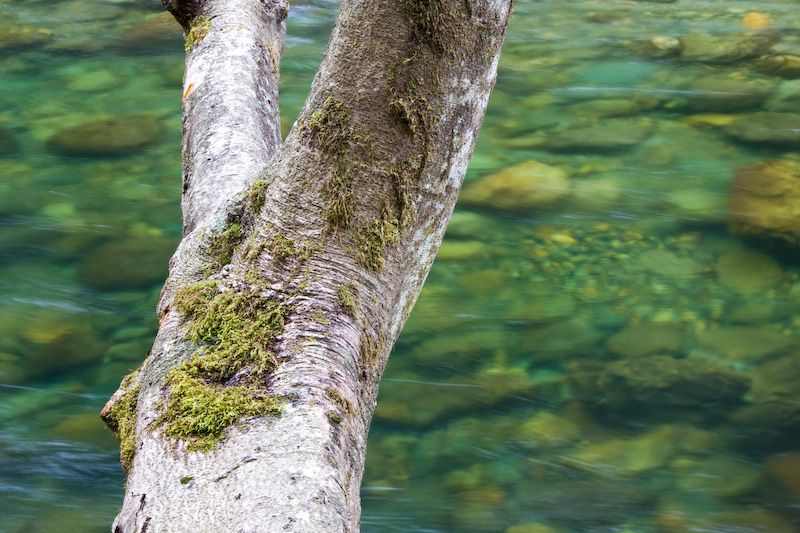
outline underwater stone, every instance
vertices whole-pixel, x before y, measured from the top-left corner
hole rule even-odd
[[[760,366],[755,375],[750,395],[752,399],[750,404],[732,415],[732,420],[737,423],[763,427],[788,429],[794,431],[800,428],[800,357],[794,355],[767,362]]]
[[[184,35],[183,30],[172,14],[165,10],[155,15],[147,18],[122,31],[120,35],[108,44],[113,47],[134,51],[164,49],[170,46],[183,46]]]
[[[540,363],[550,361],[559,361],[566,357],[572,357],[593,354],[597,349],[597,345],[606,335],[593,325],[590,317],[579,315],[567,320],[551,323],[539,328],[528,328],[521,333],[524,345],[528,350],[529,356],[532,363]]]
[[[760,293],[775,287],[787,279],[787,275],[774,258],[752,249],[741,247],[732,250],[722,255],[716,263],[715,270],[720,284],[745,294]]]
[[[757,360],[772,355],[778,354],[799,346],[798,339],[768,327],[761,328],[742,326],[732,326],[734,327],[721,328],[699,332],[696,339],[698,346],[720,355],[739,360]]]
[[[762,58],[756,62],[757,67],[761,72],[778,76],[787,79],[796,79],[800,78],[800,56],[792,55],[780,55]]]
[[[707,266],[699,262],[687,257],[681,257],[664,250],[650,250],[643,253],[639,256],[639,263],[648,271],[664,276],[676,278],[687,278],[696,277],[709,272],[711,269]]]
[[[53,39],[54,34],[51,30],[39,28],[31,26],[5,26],[0,29],[0,49],[6,51],[11,49],[28,48],[45,44]]]
[[[800,243],[800,163],[789,160],[772,160],[739,168],[731,184],[729,202],[731,217],[729,228],[732,233],[785,241],[794,244]]]
[[[58,374],[66,368],[97,362],[103,357],[105,345],[97,340],[97,335],[87,324],[79,325],[72,324],[63,328],[61,332],[47,342],[41,344],[27,354],[28,364],[28,375],[33,376],[44,376],[50,374]]]
[[[0,156],[16,155],[20,150],[20,143],[10,131],[4,128],[0,128]]]
[[[646,324],[627,327],[610,337],[606,343],[606,348],[611,352],[629,358],[661,353],[673,353],[682,351],[683,340],[685,327],[679,324]]]
[[[637,474],[663,467],[680,451],[680,444],[685,432],[684,427],[667,425],[648,432],[640,436],[627,439],[611,439],[588,443],[566,454],[563,458],[564,463],[578,469],[588,471],[603,476],[612,476]]]
[[[534,161],[529,161],[488,176],[477,182],[468,184],[461,193],[460,198],[462,202],[510,211],[525,212],[552,205],[569,192],[568,176],[562,169]]]
[[[466,241],[450,239],[444,241],[437,252],[436,259],[442,261],[450,260],[459,261],[464,261],[489,256],[489,246],[483,242],[475,240]]]
[[[774,84],[761,80],[739,80],[721,76],[703,76],[693,80],[685,87],[689,108],[693,110],[705,113],[712,112],[728,112],[745,110],[759,106],[771,96],[775,89]]]
[[[71,78],[66,87],[73,91],[83,92],[104,91],[114,88],[122,84],[122,80],[110,70],[100,70],[92,72],[82,73]]]
[[[117,441],[113,434],[105,428],[105,425],[95,412],[89,411],[90,412],[72,414],[63,419],[51,429],[53,434],[59,437],[73,441],[103,446],[108,449],[112,449],[116,446]]]
[[[570,113],[580,117],[606,118],[613,117],[623,117],[636,115],[642,112],[656,108],[660,106],[659,100],[649,97],[644,96],[630,99],[600,99],[581,102],[567,106],[565,110]]]
[[[539,523],[523,523],[512,526],[507,529],[505,533],[561,533],[563,530],[552,527]]]
[[[781,145],[794,148],[800,141],[800,114],[768,112],[758,112],[743,115],[723,128],[724,133],[735,139],[746,143],[759,144]]]
[[[595,151],[599,152],[614,151],[632,148],[648,138],[653,134],[654,128],[650,121],[618,119],[607,119],[598,121],[595,125],[584,127],[576,127],[550,133],[543,145],[547,150],[568,152],[583,151]]]
[[[768,457],[764,462],[764,466],[770,487],[781,487],[775,492],[781,492],[786,491],[790,496],[788,504],[795,504],[796,499],[800,499],[800,453],[794,452],[790,453],[784,453]]]
[[[745,59],[754,58],[766,54],[781,37],[777,32],[765,30],[756,32],[744,32],[721,36],[709,35],[694,35],[681,38],[682,51],[680,56],[682,60],[709,63],[731,63]]]
[[[89,253],[78,266],[78,276],[81,282],[91,288],[103,290],[121,290],[150,287],[161,282],[166,278],[168,261],[175,249],[176,244],[172,239],[160,238],[135,238],[116,242],[107,243],[99,246]]]
[[[155,143],[163,132],[163,128],[157,119],[148,115],[139,114],[92,122],[57,132],[46,141],[47,150],[57,155],[68,156],[107,156],[122,155],[140,150]]]
[[[732,457],[718,456],[700,459],[688,458],[682,458],[673,462],[671,466],[677,477],[677,488],[688,493],[703,493],[718,498],[727,498],[745,495],[755,490],[761,478],[762,472],[760,468],[754,465]]]
[[[726,410],[742,403],[744,394],[750,385],[750,379],[727,369],[716,365],[704,358],[677,359],[669,356],[656,355],[636,359],[616,361],[607,364],[589,361],[576,361],[570,364],[568,377],[571,388],[576,398],[589,404],[607,410],[622,410],[630,408],[646,407],[661,414],[669,414],[671,408],[693,408],[698,411]]]
[[[580,440],[582,435],[578,426],[569,420],[545,411],[541,411],[532,418],[521,424],[515,438],[521,446],[533,450],[539,449],[558,448],[568,446]]]

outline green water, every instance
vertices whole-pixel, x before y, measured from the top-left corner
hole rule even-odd
[[[756,231],[747,239],[731,232],[730,190],[738,168],[780,158],[780,169],[793,169],[800,144],[773,131],[773,142],[742,141],[734,132],[759,130],[757,112],[771,111],[766,128],[781,119],[790,137],[800,100],[800,74],[766,72],[752,57],[733,57],[708,36],[739,35],[744,21],[780,38],[759,54],[800,56],[800,13],[796,2],[516,0],[496,86],[460,203],[422,295],[389,362],[370,438],[363,494],[363,531],[546,533],[559,532],[800,532],[800,280],[800,255],[776,234],[794,236],[792,202],[772,193],[786,230]],[[0,389],[0,532],[106,532],[122,500],[123,480],[114,439],[96,415],[123,375],[139,364],[153,340],[155,303],[180,231],[180,85],[183,57],[182,38],[154,0],[0,0]],[[281,104],[286,127],[300,110],[336,15],[335,2],[312,1],[293,5],[282,71]],[[144,129],[144,141],[124,153],[63,152],[51,140],[61,130],[123,116],[122,138]],[[531,168],[530,160],[547,166],[546,197],[528,198],[516,191],[486,199],[491,184]],[[683,36],[697,39],[679,58],[669,48]],[[737,50],[751,46],[752,37],[741,36]]]

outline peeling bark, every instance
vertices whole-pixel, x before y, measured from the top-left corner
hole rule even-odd
[[[328,49],[303,111],[285,142],[280,142],[277,102],[278,61],[282,48],[286,5],[269,0],[163,0],[188,31],[199,21],[209,21],[208,33],[188,51],[184,91],[184,238],[173,259],[159,306],[160,326],[154,347],[138,373],[125,381],[103,412],[128,421],[116,406],[122,397],[135,409],[132,458],[123,507],[114,524],[115,532],[232,531],[354,532],[359,530],[360,490],[368,430],[386,360],[428,273],[456,200],[495,78],[499,53],[511,5],[509,0],[345,0]],[[164,433],[166,405],[191,406],[176,396],[180,378],[216,393],[235,391],[279,402],[282,413],[259,416],[244,414],[222,434],[205,441],[212,451],[189,451],[201,434],[169,439]],[[279,331],[263,346],[220,362],[216,354],[227,341],[262,319],[266,309],[280,309]],[[220,306],[221,324],[199,325],[187,302]]]

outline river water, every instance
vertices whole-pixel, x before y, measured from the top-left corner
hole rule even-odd
[[[795,2],[694,1],[516,0],[496,86],[459,205],[422,295],[389,361],[370,438],[363,492],[364,532],[643,533],[647,532],[800,532],[800,254],[800,10]],[[183,57],[182,33],[154,0],[0,0],[0,497],[0,532],[106,532],[122,500],[124,480],[114,440],[97,415],[123,375],[140,364],[157,327],[153,309],[180,231],[180,92]],[[302,105],[336,16],[337,3],[317,0],[293,5],[282,71],[281,106],[287,128]]]

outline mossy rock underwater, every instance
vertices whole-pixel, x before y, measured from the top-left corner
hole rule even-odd
[[[155,143],[163,133],[163,127],[157,119],[149,115],[137,114],[85,123],[79,126],[62,130],[49,137],[46,143],[47,150],[54,154],[64,156],[107,156],[122,155],[140,150]]]
[[[78,267],[78,274],[82,283],[94,289],[107,290],[120,290],[150,287],[162,282],[166,278],[168,260],[178,244],[170,239],[162,238],[139,238],[103,244],[88,254]]]

